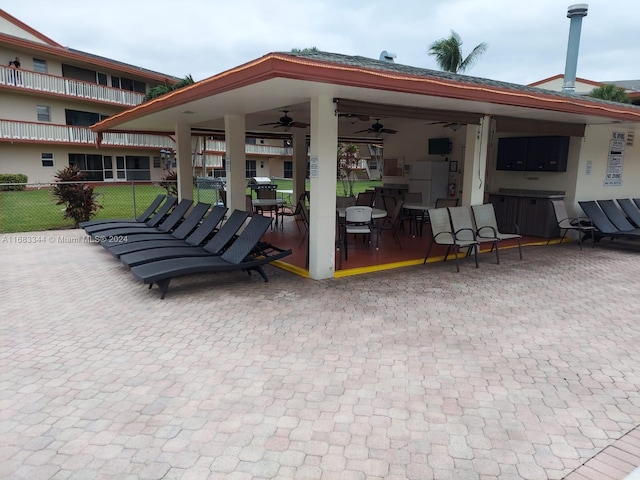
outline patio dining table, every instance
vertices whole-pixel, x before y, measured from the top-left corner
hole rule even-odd
[[[279,218],[282,227],[281,211],[282,206],[286,205],[287,201],[281,198],[274,199],[252,199],[252,205],[255,211],[256,208],[261,209],[264,207],[275,207],[275,224],[277,228]]]
[[[403,209],[409,211],[411,218],[410,223],[410,227],[413,237],[420,236],[422,235],[422,229],[418,227],[418,217],[423,221],[428,217],[428,209],[434,208],[435,204],[409,203],[403,203]]]

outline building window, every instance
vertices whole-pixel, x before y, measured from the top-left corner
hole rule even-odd
[[[107,75],[104,73],[97,72],[97,83],[101,85],[107,85]]]
[[[47,74],[48,72],[48,66],[46,60],[43,59],[33,58],[33,69],[35,72]]]
[[[257,176],[256,160],[246,160],[246,178],[251,178]]]
[[[54,158],[52,153],[42,153],[41,156],[42,166],[45,167],[54,167]]]
[[[283,175],[284,173],[284,178],[293,178],[293,162],[291,161],[284,161],[284,170]]]
[[[153,157],[153,167],[156,168],[161,168],[161,158],[159,157]]]
[[[109,117],[98,113],[90,112],[80,111],[65,109],[65,119],[67,125],[80,126],[90,126]]]
[[[42,105],[38,105],[36,106],[37,110],[37,120],[43,122],[51,122],[50,110],[49,106]]]
[[[129,180],[149,180],[151,179],[149,164],[150,166],[149,157],[143,156],[126,156],[126,178]]]

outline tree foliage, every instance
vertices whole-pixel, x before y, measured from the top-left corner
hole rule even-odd
[[[593,98],[597,98],[599,99],[622,103],[631,103],[631,100],[628,95],[623,88],[617,86],[612,84],[606,84],[599,87],[593,89],[589,96]]]
[[[187,75],[182,79],[172,85],[167,84],[163,84],[152,87],[144,97],[142,102],[146,102],[171,92],[195,83],[191,75]]]
[[[439,39],[431,44],[428,51],[429,55],[434,56],[439,66],[442,70],[454,73],[463,72],[471,67],[477,60],[488,48],[488,43],[482,42],[476,46],[469,55],[463,58],[462,47],[463,43],[459,34],[452,30],[450,37]]]
[[[313,53],[317,53],[320,51],[317,47],[313,46],[315,47],[302,48],[304,49],[296,48],[291,49],[291,53],[300,53],[304,54]]]
[[[354,170],[358,167],[360,159],[359,148],[354,144],[346,144],[342,143],[338,145],[337,159],[338,157],[338,173],[343,186],[343,191],[346,196],[355,196],[354,191],[355,174]]]

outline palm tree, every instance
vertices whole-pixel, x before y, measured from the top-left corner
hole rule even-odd
[[[632,103],[629,97],[623,88],[617,86],[612,84],[606,84],[599,87],[593,89],[589,95],[590,97],[622,103]]]
[[[166,94],[194,83],[193,77],[189,74],[179,81],[173,85],[163,84],[152,87],[143,98],[143,102],[146,102],[158,97]]]
[[[463,58],[462,50],[461,48],[463,43],[460,36],[452,29],[450,37],[441,39],[433,42],[429,48],[428,53],[436,58],[436,61],[442,70],[454,73],[462,72],[469,68],[473,65],[480,55],[484,53],[489,46],[484,42],[477,45],[467,57]]]

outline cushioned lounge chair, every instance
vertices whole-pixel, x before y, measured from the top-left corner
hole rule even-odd
[[[203,247],[190,245],[187,243],[160,247],[156,247],[129,253],[121,254],[119,258],[126,266],[131,267],[149,262],[178,257],[205,256],[216,255],[220,255],[223,251],[226,245],[230,242],[249,216],[249,212],[239,210],[235,210],[215,235]]]
[[[630,199],[617,199],[618,203],[624,212],[627,216],[630,222],[634,224],[635,227],[640,227],[640,208]]]
[[[116,237],[127,237],[128,240],[132,236],[139,234],[171,232],[182,220],[193,204],[193,200],[183,198],[173,210],[158,226],[152,227],[145,225],[112,228],[95,232],[91,232],[90,235],[95,238],[101,240]]]
[[[169,196],[152,217],[142,224],[140,222],[132,221],[128,221],[108,223],[104,224],[90,225],[85,228],[84,229],[86,233],[91,234],[95,232],[109,229],[127,227],[132,227],[144,225],[152,227],[157,227],[175,206],[177,202],[177,197]]]
[[[150,219],[153,214],[157,209],[165,198],[165,194],[159,194],[148,207],[148,208],[137,217],[136,217],[134,222],[143,223]],[[119,219],[102,219],[92,220],[80,223],[78,227],[84,228],[93,225],[121,222],[128,222],[132,221],[131,219],[121,218]]]
[[[597,230],[597,234],[601,237],[622,238],[640,238],[640,229],[621,230],[615,226],[599,206],[596,201],[578,201],[579,205],[591,221],[593,225]]]
[[[202,220],[212,207],[207,203],[198,203],[184,220],[176,229],[171,232],[162,232],[141,234],[128,236],[127,238],[101,242],[101,245],[106,248],[117,257],[118,255],[114,252],[110,251],[117,246],[122,247],[130,247],[124,251],[134,251],[149,248],[150,242],[154,241],[163,240],[184,241],[194,230],[200,226]],[[218,222],[221,220],[226,212],[226,208],[222,207],[214,207],[211,213],[219,216]]]
[[[248,225],[223,254],[219,256],[197,257],[187,257],[168,259],[136,266],[131,269],[132,274],[151,288],[156,283],[161,291],[161,298],[164,298],[169,288],[170,281],[177,277],[201,273],[211,273],[240,270],[247,271],[250,275],[252,271],[258,272],[266,283],[268,279],[263,269],[264,265],[273,261],[291,255],[291,250],[282,250],[269,245],[262,248],[256,248],[262,237],[271,224],[272,219],[258,215],[253,215]]]

